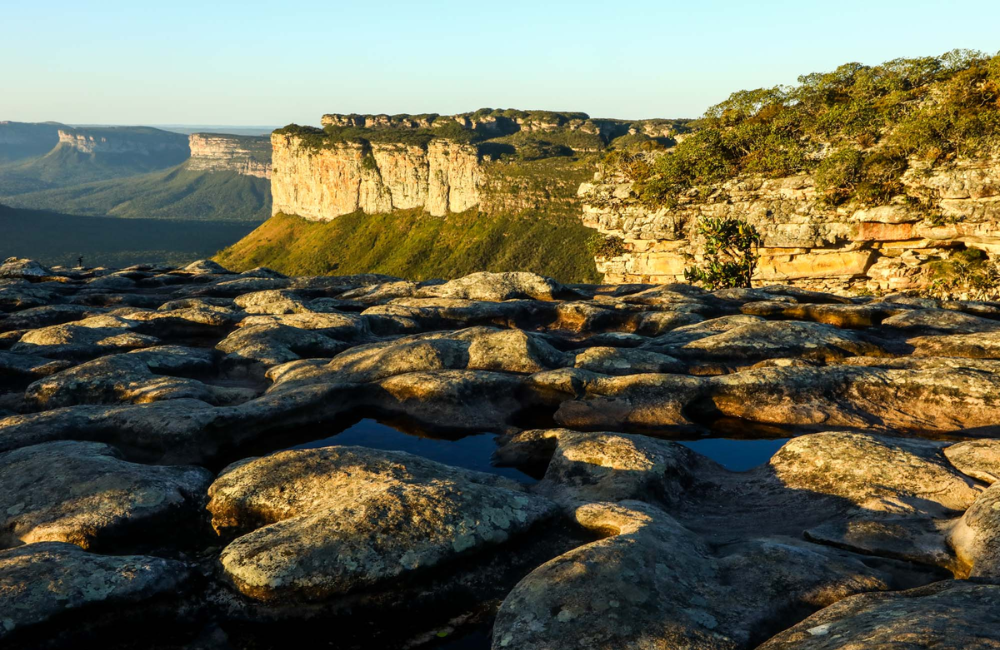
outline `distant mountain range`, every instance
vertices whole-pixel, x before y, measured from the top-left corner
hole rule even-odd
[[[245,128],[255,135],[213,134],[204,138],[152,127],[72,127],[57,123],[0,122],[0,202],[13,207],[54,211],[64,214],[142,218],[260,222],[270,216],[270,142],[255,126]],[[190,141],[198,141],[194,153]]]

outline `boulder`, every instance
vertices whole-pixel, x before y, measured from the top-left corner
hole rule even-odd
[[[410,454],[353,447],[330,447],[319,449],[287,451],[238,463],[224,470],[209,490],[213,525],[223,534],[244,533],[223,550],[220,561],[225,573],[241,593],[259,601],[278,601],[291,596],[316,601],[369,588],[385,588],[397,580],[479,552],[504,542],[555,513],[555,504],[526,492],[519,484],[491,475],[446,466]]]
[[[226,362],[233,367],[260,365],[268,367],[305,357],[333,357],[347,348],[347,344],[315,331],[296,328],[279,324],[261,324],[240,327],[216,345],[216,349],[226,353]]]
[[[852,596],[822,610],[764,643],[757,650],[838,650],[850,648],[882,649],[897,648],[933,648],[937,650],[984,650],[997,647],[1000,643],[1000,586],[950,580],[897,593],[872,593]]]
[[[1000,375],[985,373],[968,364],[935,362],[916,367],[893,368],[894,360],[874,362],[888,367],[843,365],[820,367],[761,368],[708,379],[705,395],[694,408],[704,413],[741,418],[749,421],[784,425],[894,429],[921,432],[955,432],[974,429],[994,430],[1000,421],[1000,406],[995,397],[1000,389]],[[644,407],[655,408],[665,401],[675,404],[676,396],[648,395],[641,401]]]
[[[33,260],[11,257],[4,260],[0,265],[0,278],[42,279],[53,275],[52,271],[44,267],[38,262]]]
[[[77,613],[84,617],[76,619],[76,626],[91,627],[112,625],[140,617],[159,601],[175,598],[186,590],[192,581],[194,572],[183,562],[139,555],[103,556],[87,552],[72,544],[48,542],[26,545],[0,552],[0,642],[35,647],[44,642],[50,643],[62,636],[68,636],[73,630],[62,625],[64,618]]]
[[[141,404],[167,400],[192,399],[218,405],[243,402],[255,396],[255,392],[249,389],[231,388],[210,385],[182,375],[209,374],[215,368],[213,351],[179,346],[160,346],[136,351],[132,353],[108,355],[40,379],[29,386],[25,392],[25,401],[37,409],[47,409],[84,404],[117,404],[126,403]]]
[[[479,272],[438,285],[426,286],[420,289],[420,294],[428,297],[447,298],[496,302],[517,299],[554,300],[559,297],[575,294],[572,290],[549,278],[526,272],[505,272],[501,273]]]
[[[18,354],[0,351],[0,384],[11,382],[25,382],[52,375],[72,365],[70,361],[55,361],[42,357],[25,354]]]
[[[972,440],[951,445],[944,448],[944,453],[950,463],[961,472],[971,477],[990,485],[1000,480],[1000,440],[990,439]]]
[[[627,375],[647,373],[682,373],[686,371],[688,365],[675,358],[666,355],[640,350],[609,347],[592,347],[579,352],[575,356],[573,367],[607,375]]]
[[[83,305],[67,304],[55,304],[25,309],[8,315],[0,320],[0,331],[26,330],[62,324],[83,319],[100,313],[100,309]]]
[[[742,366],[768,358],[795,358],[811,360],[829,361],[852,356],[886,356],[885,352],[878,346],[850,331],[844,331],[829,325],[807,322],[775,321],[764,321],[737,326],[723,332],[688,342],[676,348],[673,353],[682,358],[706,362],[719,362]]]
[[[782,622],[787,612],[818,609],[854,593],[892,588],[893,577],[843,552],[790,539],[757,539],[730,547],[717,557],[699,538],[656,507],[635,500],[613,504],[588,504],[575,511],[580,525],[607,537],[550,560],[523,579],[504,601],[494,623],[493,649],[555,650],[583,648],[702,648],[718,650],[751,647],[757,634]]]
[[[407,373],[441,370],[484,370],[517,373],[532,373],[570,364],[570,356],[555,349],[540,336],[517,330],[503,330],[485,327],[473,327],[449,333],[422,334],[354,347],[344,351],[325,364],[319,364],[312,360],[283,365],[271,370],[268,375],[274,382],[274,389],[284,389],[310,383],[368,383]]]
[[[25,280],[19,279],[6,280],[0,279],[0,311],[13,311],[45,306],[59,302],[60,298],[58,294],[42,286],[32,284]]]
[[[927,334],[968,334],[982,332],[991,332],[1000,330],[1000,321],[980,317],[953,310],[937,309],[909,309],[882,321],[882,326],[912,335]]]
[[[104,548],[123,539],[132,540],[159,541],[156,536],[171,533],[171,527],[195,523],[213,474],[202,468],[141,465],[123,461],[119,452],[109,445],[92,442],[59,441],[30,446],[0,454],[0,475],[4,476],[0,493],[0,545],[54,541],[72,543],[87,549]]]
[[[994,483],[965,511],[961,519],[951,532],[949,540],[963,568],[958,572],[960,577],[968,576],[993,582],[1000,582],[1000,485]]]
[[[533,488],[536,492],[573,508],[587,502],[615,502],[634,499],[663,504],[676,504],[697,481],[708,479],[723,470],[712,461],[675,442],[608,432],[584,433],[563,429],[525,431],[514,436],[498,449],[495,456],[502,464],[526,465],[547,463],[544,478]]]
[[[937,441],[880,436],[864,433],[831,432],[801,436],[790,440],[769,460],[769,468],[786,488],[836,496],[868,511],[921,512],[941,515],[966,510],[982,493],[982,487],[953,468],[944,455],[945,444]]]
[[[1000,331],[917,337],[910,339],[906,342],[914,347],[913,355],[931,357],[956,357],[982,359],[1000,359]]]
[[[195,275],[214,274],[230,274],[232,273],[216,262],[209,260],[198,260],[185,266],[182,271]]]
[[[154,337],[136,332],[138,323],[117,316],[103,315],[88,318],[70,323],[42,328],[26,332],[11,349],[15,352],[57,358],[80,359],[158,345],[161,341]]]

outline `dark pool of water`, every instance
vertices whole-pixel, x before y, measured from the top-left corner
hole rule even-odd
[[[424,437],[408,434],[372,419],[364,419],[333,436],[296,446],[292,449],[304,449],[343,445],[360,446],[375,449],[403,451],[445,464],[499,475],[526,483],[535,483],[535,479],[514,468],[492,466],[489,460],[496,449],[493,434],[486,433],[467,436],[456,440]]]
[[[735,471],[745,471],[767,462],[789,439],[785,438],[777,439],[743,439],[708,438],[694,441],[677,441],[698,453],[708,457],[730,470]]]

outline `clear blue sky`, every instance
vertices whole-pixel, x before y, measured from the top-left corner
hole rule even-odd
[[[291,122],[315,125],[323,112],[460,112],[485,107],[580,110],[595,116],[628,118],[697,116],[734,90],[794,82],[798,74],[831,69],[849,60],[872,64],[900,56],[934,55],[958,47],[1000,51],[1000,0],[803,0],[577,1],[485,2],[442,0],[323,1],[189,0],[155,3],[132,0],[0,0],[0,119],[78,123],[282,125]]]

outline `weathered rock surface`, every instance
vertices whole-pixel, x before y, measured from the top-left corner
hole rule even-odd
[[[109,355],[54,374],[33,383],[25,390],[25,401],[37,409],[49,409],[82,404],[109,404],[132,403],[138,404],[175,399],[194,399],[217,405],[241,402],[256,396],[253,390],[212,386],[183,375],[210,374],[214,368],[214,356],[211,351],[175,346],[160,346],[123,354]]]
[[[1000,480],[1000,441],[990,439],[988,440],[973,440],[955,444],[945,447],[944,453],[950,463],[961,472],[978,480],[990,485]]]
[[[929,586],[897,593],[862,594],[847,598],[817,613],[760,646],[759,650],[829,650],[851,648],[881,649],[898,648],[931,648],[943,650],[985,650],[999,645],[997,608],[1000,603],[1000,587],[959,581],[944,581]]]
[[[606,283],[670,283],[682,281],[684,270],[702,255],[704,241],[696,228],[701,217],[742,219],[754,226],[763,237],[755,279],[760,283],[779,282],[835,293],[888,292],[927,289],[936,278],[941,264],[966,247],[993,255],[997,244],[998,215],[995,196],[1000,167],[994,157],[931,165],[915,162],[902,178],[901,194],[889,205],[873,207],[859,204],[831,206],[824,203],[813,172],[779,178],[743,177],[679,197],[677,206],[648,207],[637,196],[632,180],[614,165],[603,165],[594,181],[581,184],[578,193],[583,203],[582,222],[605,235],[621,238],[623,251],[613,256],[595,258]],[[663,154],[649,151],[646,161]]]
[[[1000,304],[915,298],[850,299],[782,286],[709,292],[685,285],[569,286],[530,274],[480,274],[448,282],[409,282],[381,275],[289,278],[262,268],[235,275],[210,262],[187,268],[49,269],[46,277],[0,281],[0,537],[3,545],[66,539],[119,557],[140,548],[197,561],[204,593],[181,608],[199,619],[177,642],[155,641],[164,650],[218,636],[201,630],[207,620],[225,632],[233,649],[287,635],[286,624],[334,625],[361,648],[404,644],[364,636],[372,621],[390,611],[403,636],[430,639],[459,620],[489,621],[492,604],[507,597],[494,631],[497,647],[753,647],[814,611],[856,593],[922,585],[952,575],[996,580],[995,486],[1000,470],[991,436],[1000,430],[1000,360],[993,350]],[[337,434],[361,418],[372,418],[437,439],[414,447],[485,455],[483,432],[501,434],[495,460],[540,480],[529,486],[400,453],[341,447],[271,453]],[[196,521],[211,473],[229,465],[211,488],[211,515],[223,538],[216,541]],[[727,470],[742,446],[759,457],[748,471]],[[396,444],[376,434],[371,444]]]
[[[152,542],[156,534],[171,534],[171,527],[180,524],[193,525],[213,475],[203,468],[152,466],[124,462],[115,448],[100,443],[67,441],[41,444],[0,454],[0,473],[3,489],[0,493],[0,543],[5,546],[43,542],[69,542],[88,549],[96,547],[108,548],[111,543],[138,537]]]
[[[241,593],[266,602],[291,595],[307,599],[321,599],[387,583],[398,577],[435,566],[503,542],[553,514],[555,504],[528,494],[516,484],[488,475],[453,468],[399,452],[383,452],[351,447],[335,447],[315,450],[288,451],[235,465],[224,471],[210,489],[213,523],[217,530],[246,532],[223,550],[220,560],[224,570]]]
[[[919,511],[933,513],[966,510],[982,493],[982,488],[972,480],[956,471],[948,462],[942,450],[944,444],[932,441],[895,438],[858,433],[833,432],[798,437],[785,444],[770,460],[770,466],[779,480],[787,487],[837,496],[869,511]]]
[[[77,612],[88,614],[88,624],[121,622],[131,617],[143,615],[144,607],[156,600],[176,596],[192,579],[193,571],[182,562],[146,556],[103,556],[89,553],[72,544],[46,542],[0,551],[0,630],[0,638],[5,644],[19,642],[29,635],[37,641],[52,641],[70,631],[59,627],[63,616]]]
[[[516,587],[502,605],[494,627],[493,648],[551,649],[589,647],[642,648],[690,647],[719,649],[748,647],[757,633],[780,622],[782,612],[795,608],[817,609],[854,593],[891,588],[891,576],[839,551],[790,540],[756,540],[731,548],[723,556],[715,556],[697,537],[659,509],[641,502],[625,501],[617,505],[597,504],[583,506],[575,513],[580,525],[610,536],[567,553],[539,567]]]
[[[34,260],[11,257],[4,260],[0,267],[0,278],[31,278],[40,279],[52,275],[52,272]]]
[[[161,341],[152,336],[135,332],[137,323],[117,316],[104,315],[92,317],[71,323],[32,330],[23,335],[11,349],[15,352],[33,354],[55,358],[85,358],[157,345]]]
[[[243,326],[217,344],[216,348],[227,354],[226,360],[235,366],[257,363],[268,367],[305,357],[333,357],[348,346],[344,343],[313,330],[305,330],[276,323]]]
[[[480,272],[438,285],[434,285],[423,288],[420,293],[429,297],[450,298],[496,302],[515,299],[527,299],[550,300],[567,295],[572,295],[572,291],[549,278],[526,272],[512,272],[498,273]]]

